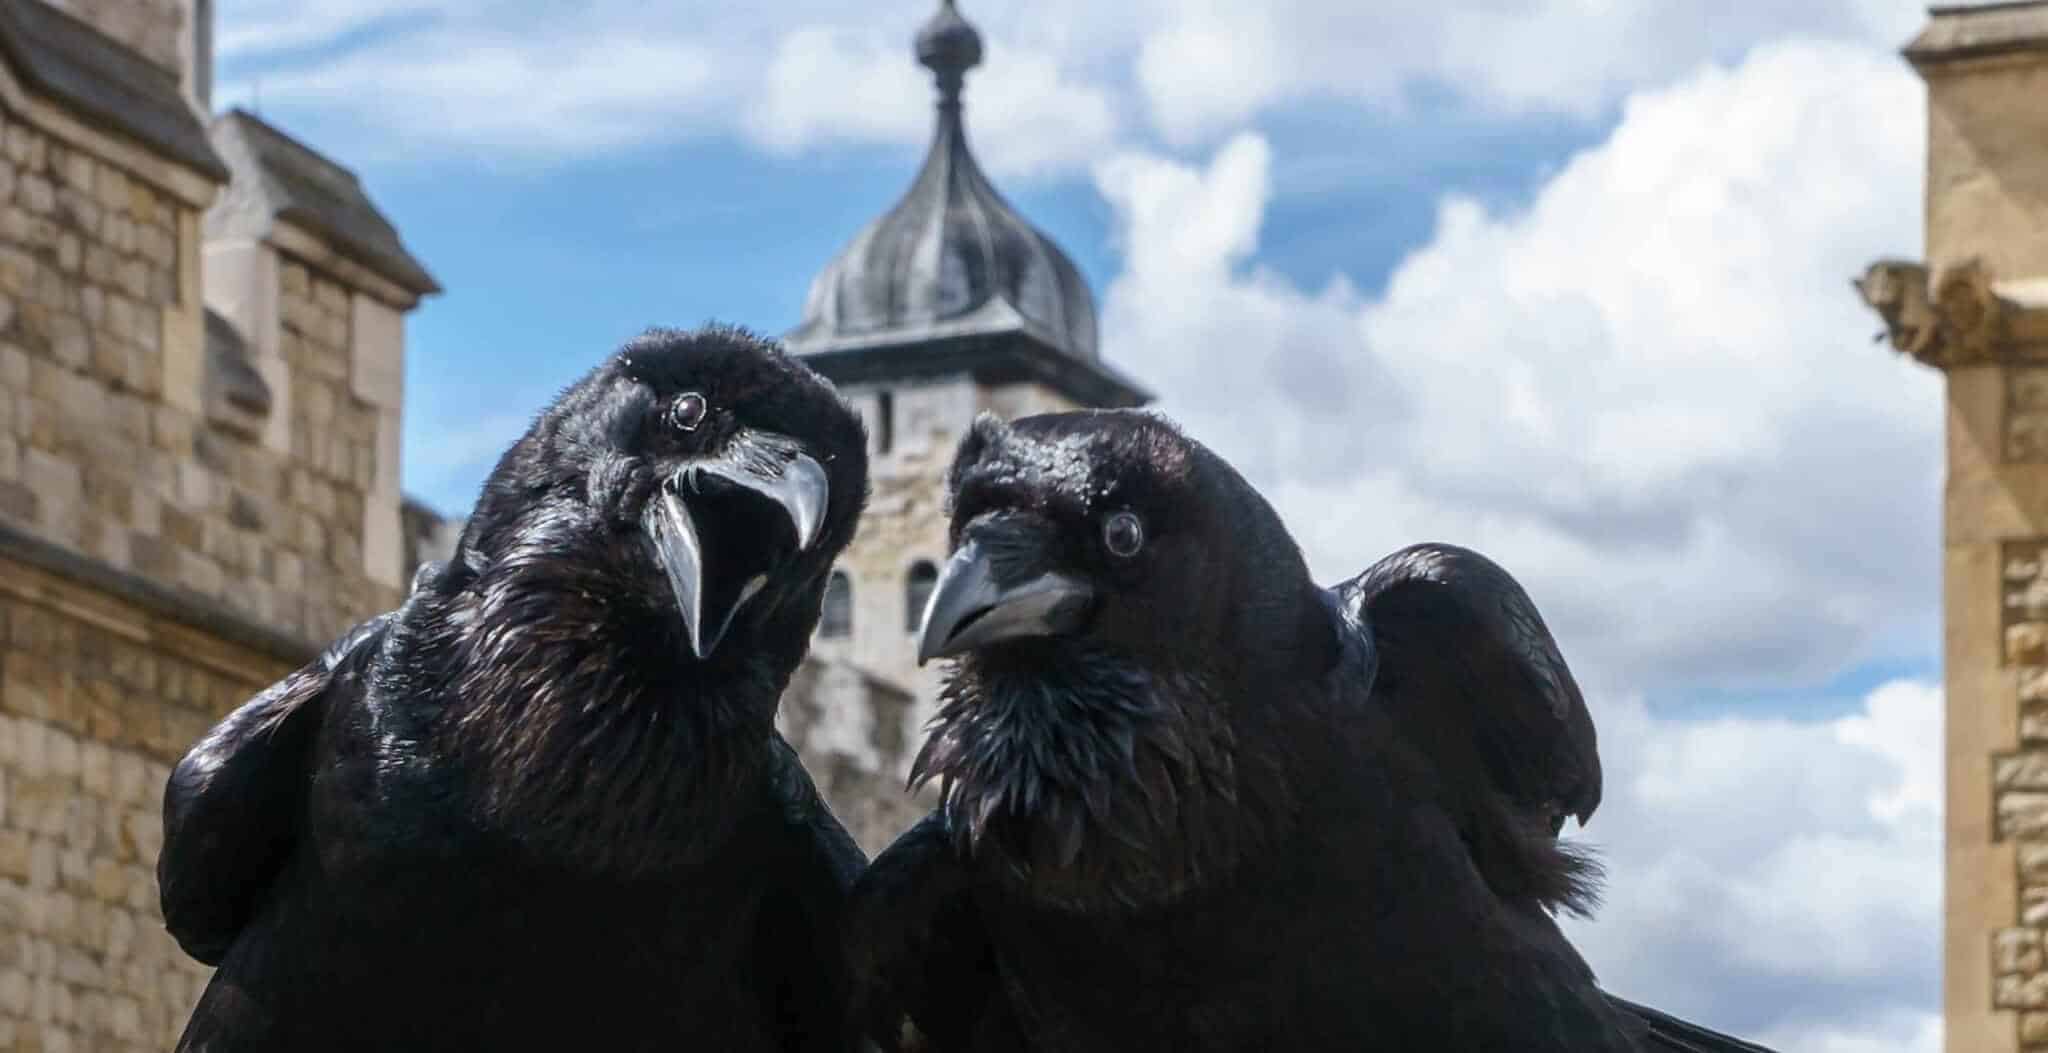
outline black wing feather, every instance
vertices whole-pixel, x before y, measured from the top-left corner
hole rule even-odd
[[[755,961],[781,1037],[781,1049],[825,1052],[846,1049],[843,977],[836,968],[840,930],[848,896],[868,859],[825,803],[794,749],[778,734],[770,734],[770,781],[783,822],[793,834],[792,854],[775,870],[779,886],[764,907],[756,937]]]
[[[1502,892],[1583,913],[1591,907],[1596,869],[1589,858],[1554,840],[1567,816],[1588,821],[1601,800],[1601,775],[1594,727],[1579,687],[1533,601],[1508,572],[1476,551],[1429,542],[1401,549],[1333,591],[1343,619],[1372,644],[1377,659],[1372,696],[1395,720],[1402,734],[1437,770],[1482,872]]]
[[[254,913],[297,840],[310,771],[310,755],[337,669],[353,656],[373,650],[392,615],[385,614],[358,624],[313,662],[287,675],[216,724],[171,771],[164,797],[164,839],[157,865],[161,909],[169,932],[189,955],[206,965],[218,965]]]
[[[1768,1048],[1685,1021],[1658,1010],[1607,994],[1609,1002],[1628,1014],[1647,1028],[1648,1050],[1652,1053],[1775,1053]]]
[[[855,886],[844,943],[853,1023],[861,1037],[892,1053],[972,1049],[980,1036],[1007,1030],[999,1017],[1007,1011],[999,990],[993,946],[980,922],[967,875],[956,858],[942,815],[934,813],[909,829],[877,857]]]
[[[1507,571],[1477,552],[1447,544],[1429,543],[1403,548],[1332,591],[1342,621],[1374,651],[1372,699],[1392,716],[1402,736],[1433,764],[1483,876],[1507,897],[1587,913],[1596,871],[1589,858],[1555,839],[1568,815],[1586,823],[1601,801],[1601,774],[1593,724],[1582,693],[1533,601]],[[1767,1049],[1603,992],[1610,1005],[1630,1017],[1648,1051],[1667,1053],[1772,1053]]]

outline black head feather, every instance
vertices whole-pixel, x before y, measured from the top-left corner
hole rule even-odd
[[[956,551],[968,544],[993,587],[1009,588],[1035,574],[1052,574],[1088,596],[1085,612],[1063,614],[1063,631],[999,638],[965,652],[944,689],[942,709],[914,767],[913,782],[938,781],[950,826],[967,850],[996,864],[1038,898],[1074,904],[1159,902],[1198,887],[1283,828],[1293,790],[1267,724],[1291,704],[1282,684],[1319,673],[1335,660],[1335,641],[1304,561],[1276,514],[1226,463],[1155,415],[1125,411],[1093,411],[1023,418],[1008,425],[984,415],[965,438],[948,475],[949,528]]]
[[[832,561],[851,539],[867,493],[865,434],[859,418],[824,380],[776,347],[740,329],[715,326],[692,332],[655,329],[630,342],[557,398],[499,461],[447,568],[421,582],[414,616],[394,634],[407,695],[439,700],[436,712],[410,715],[408,731],[433,742],[481,814],[518,838],[597,866],[659,866],[714,846],[728,790],[762,764],[778,697],[806,649]],[[761,531],[770,518],[701,519],[706,562],[737,561],[766,581],[736,612],[723,643],[699,659],[642,516],[660,488],[684,465],[719,454],[750,429],[788,438],[822,466],[830,491],[814,543],[800,550],[792,527]],[[687,843],[670,835],[692,828],[703,835]]]

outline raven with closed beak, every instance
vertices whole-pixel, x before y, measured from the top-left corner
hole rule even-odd
[[[780,350],[738,329],[654,330],[628,343],[547,407],[495,467],[452,558],[423,569],[401,608],[358,625],[325,653],[230,714],[189,751],[168,780],[158,874],[165,923],[188,954],[218,968],[188,1022],[180,1050],[837,1050],[849,1048],[833,955],[847,888],[865,862],[773,726],[779,695],[808,647],[832,561],[850,540],[867,493],[865,434],[858,417],[823,380]]]
[[[886,1048],[949,1051],[1298,1050],[1624,1053],[1651,1050],[1736,1051],[1758,1048],[1609,996],[1559,929],[1556,912],[1589,910],[1596,871],[1589,858],[1555,836],[1569,815],[1585,821],[1601,797],[1594,730],[1577,687],[1531,600],[1505,571],[1472,551],[1437,544],[1404,549],[1334,591],[1318,588],[1279,516],[1231,467],[1160,417],[1102,410],[975,423],[948,474],[952,554],[927,604],[919,657],[958,659],[912,779],[940,784],[940,806],[879,856],[856,885],[846,938],[852,1013],[859,1029]]]

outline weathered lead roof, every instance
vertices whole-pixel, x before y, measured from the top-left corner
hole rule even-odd
[[[235,175],[206,216],[206,237],[263,237],[277,219],[290,220],[331,241],[341,252],[417,296],[438,293],[442,288],[403,244],[394,228],[368,197],[354,173],[246,111],[234,108],[214,120],[210,138]]]
[[[983,46],[976,30],[947,1],[916,36],[917,59],[935,73],[940,95],[934,139],[921,169],[904,198],[866,228],[813,282],[801,324],[784,338],[794,352],[809,353],[894,345],[949,338],[1022,334],[1060,352],[1091,362],[1097,358],[1096,308],[1090,290],[1074,263],[1054,242],[1018,214],[988,180],[969,149],[961,115],[960,88],[965,72],[980,62]]]
[[[0,0],[0,52],[26,87],[89,121],[139,141],[150,149],[218,181],[229,179],[229,170],[211,146],[201,120],[184,97],[176,76],[86,23],[39,0]]]

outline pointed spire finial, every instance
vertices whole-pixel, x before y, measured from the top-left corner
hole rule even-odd
[[[983,54],[982,40],[975,27],[960,15],[953,0],[941,0],[940,9],[922,26],[915,39],[915,52],[919,62],[934,72],[943,106],[957,106],[965,72],[979,64]]]

